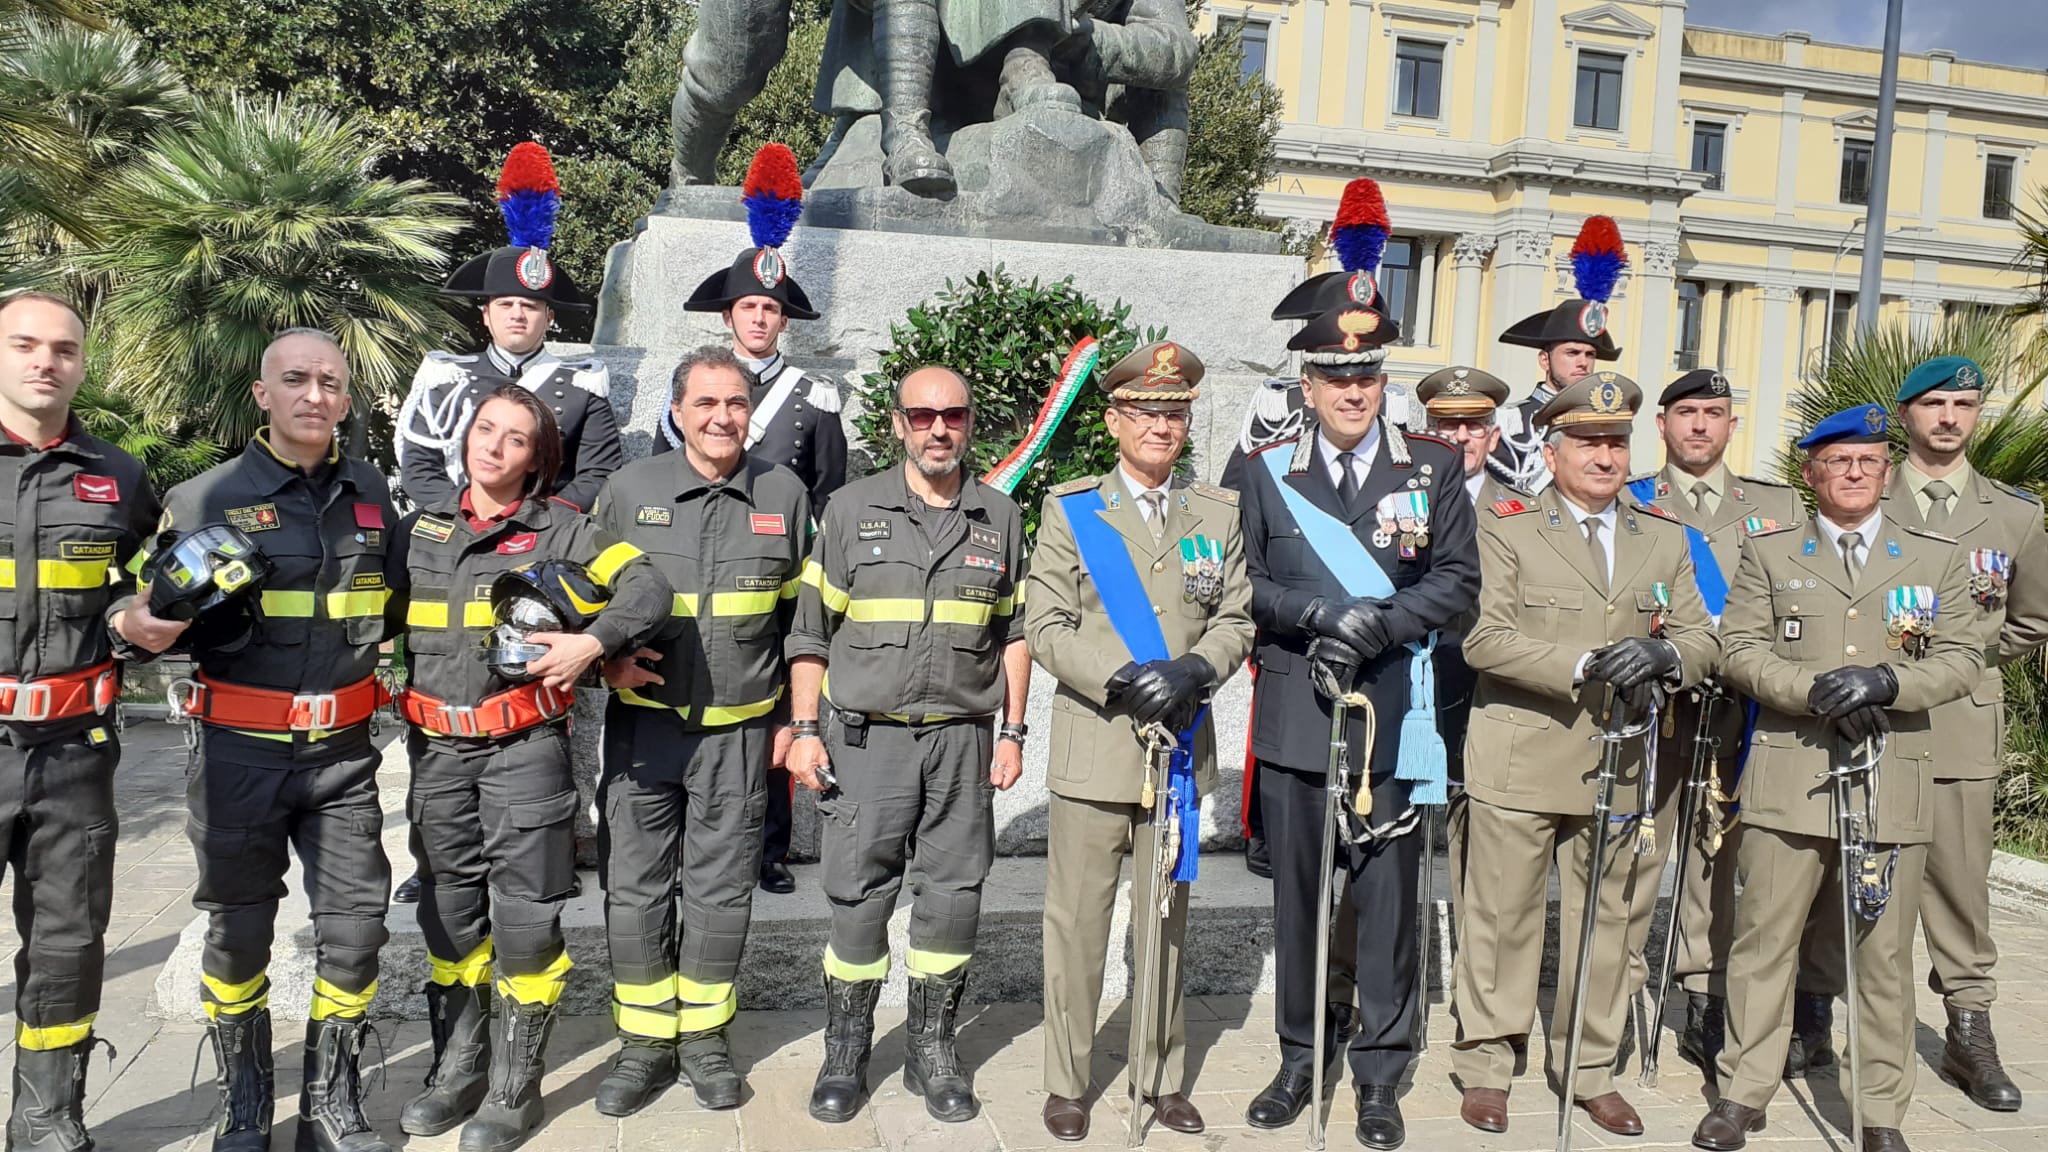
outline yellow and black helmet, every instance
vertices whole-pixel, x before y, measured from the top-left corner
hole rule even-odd
[[[232,601],[245,601],[259,591],[274,569],[271,563],[242,531],[225,523],[214,523],[186,532],[168,529],[157,536],[140,574],[149,591],[151,613],[167,620],[191,620]]]
[[[567,560],[549,559],[526,564],[499,575],[492,581],[490,598],[495,622],[485,641],[483,659],[500,676],[513,681],[528,679],[527,663],[546,654],[547,646],[530,642],[529,636],[542,632],[581,632],[610,603],[611,591],[595,579],[585,565]]]

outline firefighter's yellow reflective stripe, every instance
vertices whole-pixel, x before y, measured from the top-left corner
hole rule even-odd
[[[406,622],[408,627],[444,629],[448,626],[449,606],[446,602],[425,601],[416,599],[408,604]]]
[[[1020,585],[1013,594],[1005,596],[996,601],[993,607],[994,616],[1011,616],[1022,601],[1024,589]]]
[[[493,957],[493,946],[491,938],[487,937],[460,960],[450,961],[431,954],[431,982],[444,986],[478,987],[491,980]]]
[[[691,1005],[715,1005],[734,995],[734,984],[730,981],[718,983],[703,983],[679,974],[675,979],[676,992],[678,1000]]]
[[[327,616],[334,619],[382,616],[390,596],[390,590],[379,589],[337,591],[326,593]]]
[[[538,1004],[553,1005],[559,1002],[565,988],[567,976],[573,965],[565,949],[540,973],[524,975],[500,975],[496,981],[497,993],[520,1003],[531,1005]]]
[[[667,1009],[655,1010],[624,1005],[614,1001],[612,1015],[616,1028],[623,1033],[654,1039],[675,1039],[678,1034],[678,1021],[676,1013]]]
[[[15,572],[15,561],[11,558],[0,558],[0,588],[12,588],[16,587]]]
[[[909,947],[906,952],[906,969],[911,976],[942,976],[950,973],[965,965],[971,959],[971,954],[958,954],[934,952]]]
[[[989,623],[993,605],[957,600],[937,600],[931,604],[931,622],[941,624],[958,624],[982,627]]]
[[[278,617],[299,617],[310,618],[314,616],[317,603],[315,593],[308,591],[293,591],[265,589],[261,593],[261,607],[264,615]]]
[[[1017,584],[1014,589],[1011,599],[1013,605],[1012,610],[1024,608],[1026,601],[1026,592],[1028,585],[1024,584]]]
[[[824,953],[823,964],[825,973],[832,978],[848,982],[885,979],[889,970],[889,958],[886,953],[880,958],[870,963],[856,964],[839,959],[828,942]]]
[[[267,1003],[269,984],[266,974],[260,974],[246,981],[233,983],[202,973],[203,1005],[209,1018],[216,1019],[224,1015],[230,1016],[239,1015],[264,1007]]]
[[[780,596],[777,590],[740,592],[720,592],[712,594],[712,615],[719,617],[735,617],[764,614],[775,610]]]
[[[131,574],[139,576],[151,553],[149,549],[138,549],[126,566]],[[9,575],[11,579],[11,561],[9,561],[10,568]]]
[[[90,1035],[96,1014],[68,1024],[38,1027],[33,1027],[17,1022],[17,1043],[21,1049],[33,1051],[48,1051],[68,1048],[83,1042]]]
[[[472,600],[464,603],[463,624],[465,628],[492,628],[496,623],[495,612],[490,600]]]
[[[298,733],[283,733],[248,730],[229,729],[245,736],[290,744]],[[334,730],[314,729],[303,733],[309,743],[318,742],[350,729]]]
[[[779,686],[776,694],[764,700],[731,706],[713,706],[698,710],[670,705],[644,696],[629,688],[614,689],[614,695],[623,703],[644,707],[673,711],[683,719],[696,718],[700,725],[707,727],[725,726],[766,715],[773,710],[782,695]]]
[[[615,982],[613,996],[616,1003],[636,1007],[664,1007],[676,999],[676,978],[670,975],[653,982],[636,984]]]
[[[699,597],[696,593],[674,593],[671,616],[682,617],[694,617],[698,615]]]
[[[587,566],[592,578],[601,584],[609,585],[613,578],[624,565],[643,554],[639,549],[627,543],[622,542],[611,545]]]
[[[97,588],[108,581],[109,560],[103,559],[73,561],[42,559],[38,561],[38,579],[41,586],[47,589],[79,590]]]
[[[821,566],[813,560],[807,561],[800,577],[801,581],[817,589],[825,607],[835,614],[845,614],[851,594],[834,587]]]
[[[332,1018],[358,1019],[364,1016],[378,989],[375,979],[361,992],[346,991],[324,979],[316,977],[309,1016],[312,1021],[320,1021]]]
[[[926,619],[927,601],[911,598],[849,598],[844,613],[850,622],[865,623],[901,622],[920,623]]]
[[[800,575],[785,581],[780,590],[780,599],[792,599],[797,596],[803,582]]]
[[[679,1008],[676,1017],[677,1034],[703,1032],[723,1026],[734,1017],[736,1010],[736,996],[730,991],[722,1001],[703,1005],[688,1003]]]

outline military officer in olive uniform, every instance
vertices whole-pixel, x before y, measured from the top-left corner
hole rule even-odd
[[[1795,489],[1775,482],[1733,474],[1725,464],[1726,447],[1739,424],[1728,379],[1716,369],[1702,367],[1679,376],[1659,395],[1657,423],[1664,449],[1663,467],[1630,479],[1630,495],[1676,518],[1687,530],[1696,581],[1709,612],[1719,620],[1743,537],[1802,522],[1806,514]],[[1729,695],[1714,703],[1714,796],[1701,797],[1694,843],[1684,847],[1684,859],[1689,871],[1684,904],[1674,922],[1681,934],[1673,975],[1687,992],[1687,1014],[1679,1048],[1682,1057],[1710,1072],[1721,1045],[1725,1003],[1725,960],[1734,917],[1734,839],[1741,829],[1727,807],[1735,797],[1746,701]],[[1702,698],[1698,691],[1673,695],[1659,748],[1659,828],[1676,835],[1678,804],[1686,800],[1685,782],[1692,766]],[[1638,916],[1652,916],[1664,854],[1639,858]],[[1630,982],[1636,987],[1659,974],[1645,968]]]
[[[1993,843],[1993,801],[2003,753],[2003,677],[1998,665],[2020,658],[2048,643],[2048,538],[2038,497],[1978,475],[1964,456],[1990,385],[1976,362],[1954,356],[1931,359],[1910,372],[1896,396],[1907,439],[1906,458],[1896,467],[1881,508],[1888,519],[1907,526],[1923,526],[1961,540],[1970,570],[1970,596],[1997,642],[1986,650],[1991,663],[1967,696],[1933,709],[1934,745],[1942,750],[1931,796],[1933,819],[1920,917],[1932,963],[1929,985],[1943,997],[1949,1023],[1941,1067],[1981,1106],[1996,1111],[2018,1110],[2022,1093],[2003,1069],[1989,1022],[1997,987],[1991,973],[1998,951],[1990,935],[1988,873]]]
[[[1483,575],[1478,622],[1465,637],[1465,659],[1479,672],[1465,754],[1469,803],[1463,917],[1466,933],[1457,958],[1454,1070],[1463,1087],[1462,1118],[1481,1131],[1504,1131],[1517,1042],[1525,1040],[1536,1014],[1546,883],[1555,858],[1560,890],[1559,1008],[1549,1032],[1551,1077],[1604,1131],[1640,1135],[1642,1120],[1614,1086],[1613,1068],[1627,1019],[1629,958],[1645,944],[1632,920],[1633,859],[1648,806],[1642,749],[1634,741],[1623,746],[1613,811],[1623,816],[1597,886],[1599,942],[1590,972],[1575,971],[1595,823],[1597,735],[1609,689],[1638,717],[1655,687],[1686,688],[1713,672],[1719,644],[1697,589],[1683,529],[1655,508],[1626,499],[1630,422],[1642,395],[1632,380],[1599,371],[1562,390],[1536,414],[1553,483],[1535,496],[1500,500],[1480,513],[1479,546]],[[1565,1069],[1570,989],[1586,981],[1584,1039],[1579,1068]]]
[[[1135,876],[1156,867],[1149,813],[1139,805],[1148,767],[1138,728],[1158,721],[1177,734],[1187,730],[1197,790],[1206,795],[1217,779],[1213,726],[1200,704],[1250,655],[1253,633],[1236,493],[1174,478],[1204,366],[1193,352],[1169,341],[1140,347],[1111,368],[1103,381],[1113,400],[1105,422],[1119,444],[1119,469],[1107,475],[1068,481],[1046,496],[1028,586],[1027,634],[1034,658],[1061,682],[1052,709],[1045,951],[1045,1125],[1060,1140],[1081,1140],[1088,1132],[1089,1070],[1121,856],[1131,851]],[[1147,935],[1163,933],[1161,972],[1137,972],[1133,979],[1162,990],[1159,1034],[1130,1058],[1130,1075],[1167,1128],[1201,1132],[1203,1119],[1184,1091],[1181,972],[1188,885],[1181,883],[1164,924],[1152,909],[1133,908],[1134,955],[1144,956]],[[1115,610],[1136,610],[1155,620],[1165,647],[1140,658],[1127,647]]]
[[[1403,744],[1437,736],[1425,698],[1435,635],[1474,603],[1478,578],[1472,509],[1458,485],[1462,472],[1456,447],[1432,437],[1406,434],[1383,414],[1385,346],[1399,335],[1396,323],[1371,308],[1347,303],[1311,321],[1289,344],[1303,353],[1305,402],[1317,413],[1312,432],[1254,453],[1246,460],[1241,501],[1260,677],[1251,735],[1266,825],[1273,847],[1279,1072],[1248,1106],[1247,1121],[1261,1129],[1287,1126],[1311,1103],[1316,1028],[1325,1029],[1331,1054],[1347,1051],[1358,1100],[1358,1139],[1370,1148],[1395,1148],[1406,1139],[1397,1092],[1416,1040],[1416,907],[1421,841],[1417,798],[1445,788],[1444,762],[1398,754]],[[1353,803],[1370,810],[1342,822],[1336,859],[1355,911],[1357,1034],[1344,1037],[1338,1015],[1316,1001],[1316,935],[1332,713],[1328,690],[1365,692],[1379,717],[1378,739],[1367,747],[1363,709],[1350,711],[1346,732],[1359,789]]]
[[[1777,1090],[1792,1028],[1790,1008],[1800,938],[1816,901],[1833,902],[1840,859],[1833,786],[1819,778],[1848,762],[1865,741],[1890,733],[1881,755],[1871,866],[1858,882],[1857,943],[1847,959],[1858,971],[1861,1036],[1861,1152],[1901,1152],[1907,1147],[1900,1131],[1914,1082],[1912,942],[1930,840],[1937,831],[1932,793],[1937,747],[1929,709],[1965,696],[1982,676],[1984,646],[1996,640],[1971,596],[1967,552],[1950,536],[1901,524],[1880,500],[1889,471],[1884,408],[1865,404],[1823,419],[1798,444],[1807,454],[1801,471],[1816,500],[1814,520],[1745,538],[1722,623],[1727,681],[1761,705],[1740,795],[1744,832],[1735,850],[1741,895],[1727,968],[1728,1036],[1717,1067],[1722,1094],[1694,1132],[1694,1145],[1717,1152],[1744,1147],[1748,1135],[1765,1127],[1765,1108]],[[1861,775],[1853,787],[1860,807],[1871,778]]]
[[[744,446],[750,456],[785,466],[804,483],[814,515],[820,515],[829,498],[846,480],[848,446],[841,424],[842,400],[836,384],[828,375],[807,373],[784,358],[778,344],[790,321],[819,318],[802,287],[794,280],[778,247],[751,247],[740,253],[729,266],[704,279],[684,306],[685,311],[718,312],[731,335],[731,350],[752,375],[752,410]],[[787,894],[796,886],[786,864],[792,828],[792,781],[780,755],[769,769],[759,885],[772,893]],[[681,447],[685,438],[672,412],[664,415],[651,449],[656,455]]]

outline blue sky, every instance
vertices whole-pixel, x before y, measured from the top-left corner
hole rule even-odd
[[[2048,70],[2048,0],[1906,0],[1902,45],[1908,53],[1946,47],[1962,57]],[[1879,46],[1883,41],[1886,0],[1806,0],[1794,5],[1781,0],[1689,0],[1688,23],[1770,33],[1798,29],[1824,41]]]

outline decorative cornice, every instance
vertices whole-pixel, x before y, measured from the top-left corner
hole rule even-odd
[[[1451,254],[1454,265],[1459,268],[1481,268],[1498,244],[1497,237],[1487,233],[1470,232],[1458,235],[1453,245]]]
[[[1797,290],[1795,286],[1787,284],[1763,284],[1762,289],[1763,298],[1768,302],[1790,303],[1795,301],[1797,297]]]
[[[1503,266],[1540,265],[1549,259],[1554,238],[1548,230],[1519,229],[1505,233],[1501,238],[1506,241],[1506,248],[1499,261]]]
[[[1574,31],[1603,33],[1647,40],[1655,35],[1656,27],[1616,4],[1608,3],[1564,15],[1560,20],[1564,27]]]
[[[1669,277],[1674,274],[1679,254],[1679,247],[1676,243],[1668,241],[1650,241],[1643,246],[1642,272],[1648,276]]]
[[[1874,108],[1878,97],[1878,77],[1763,61],[1688,54],[1681,59],[1681,78],[1719,85],[1752,85],[1780,91],[1820,92],[1869,102]],[[1901,79],[1898,85],[1898,101],[1903,104],[1967,110],[2005,118],[2048,120],[2048,98],[1973,88],[1955,87]]]

